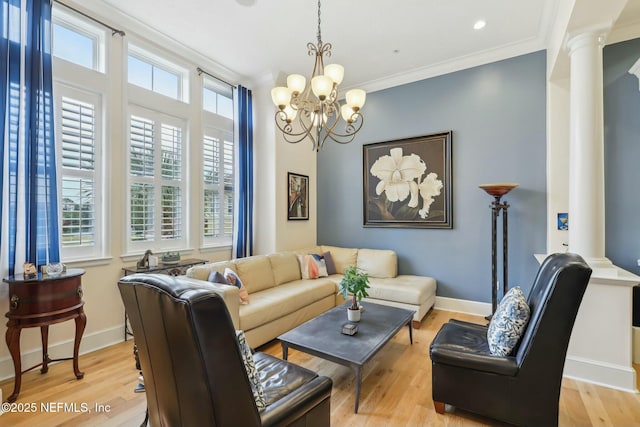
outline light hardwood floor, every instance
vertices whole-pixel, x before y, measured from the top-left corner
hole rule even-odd
[[[333,379],[334,383],[331,401],[331,420],[333,426],[479,426],[502,424],[492,420],[448,407],[446,415],[435,414],[431,398],[431,366],[428,354],[429,345],[440,326],[452,317],[482,323],[483,318],[445,311],[433,310],[422,323],[422,328],[414,331],[414,346],[408,344],[408,329],[404,329],[381,350],[365,368],[361,396],[359,414],[354,414],[354,377],[350,369],[290,349],[290,360]],[[22,390],[17,403],[35,410],[31,412],[7,413],[0,416],[0,426],[111,426],[138,426],[142,420],[146,406],[145,395],[133,393],[137,378],[132,351],[132,340],[80,357],[80,368],[86,373],[83,380],[75,380],[70,361],[50,365],[49,374],[41,375],[37,369],[24,375]],[[564,426],[640,426],[640,395],[622,392],[564,378],[561,395],[559,425]],[[259,349],[281,358],[280,345],[274,341]],[[13,391],[13,380],[1,382],[4,399]],[[100,404],[102,411],[95,409]]]

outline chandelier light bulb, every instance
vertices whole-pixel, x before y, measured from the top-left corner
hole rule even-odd
[[[341,114],[343,119],[348,123],[352,123],[358,117],[353,115],[355,112],[353,108],[347,104],[345,104],[341,106]]]
[[[287,86],[291,91],[295,95],[302,93],[306,85],[306,78],[299,74],[292,74],[287,77]]]
[[[348,91],[347,91],[345,95],[346,103],[353,108],[356,113],[365,104],[366,96],[366,92],[361,89],[353,89]]]
[[[276,87],[271,90],[272,101],[280,110],[284,110],[287,105],[289,105],[290,100],[291,96],[291,90],[286,87]]]
[[[324,75],[332,79],[332,80],[335,85],[339,85],[343,81],[344,75],[344,67],[338,64],[330,64],[325,66],[324,71]]]
[[[312,77],[311,85],[313,93],[322,101],[326,99],[330,95],[333,88],[333,82],[331,78],[323,75],[319,76]]]
[[[297,110],[292,107],[291,105],[287,105],[284,109],[283,111],[286,115],[286,119],[287,123],[291,123],[295,118],[297,114]]]

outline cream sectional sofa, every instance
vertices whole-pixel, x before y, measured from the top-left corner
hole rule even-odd
[[[414,310],[414,327],[419,327],[422,319],[435,302],[436,281],[430,277],[397,274],[397,254],[390,250],[344,248],[332,246],[318,246],[290,252],[280,252],[195,266],[186,271],[190,280],[207,280],[212,270],[222,273],[229,267],[238,274],[249,294],[249,304],[240,304],[238,287],[211,283],[211,285],[224,299],[235,327],[243,330],[250,346],[257,347],[310,319],[344,302],[342,296],[337,293],[343,270],[350,265],[354,265],[370,274],[369,298],[363,300]],[[331,254],[337,273],[315,279],[302,279],[297,255],[311,253],[322,254],[326,252]]]

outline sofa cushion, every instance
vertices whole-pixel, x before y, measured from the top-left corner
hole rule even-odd
[[[322,247],[318,246],[315,246],[311,247],[297,249],[292,252],[297,255],[302,254],[317,253],[321,253],[323,252]]]
[[[258,255],[258,256],[236,259],[236,271],[250,294],[254,294],[255,292],[275,286],[275,282],[269,259],[263,255]]]
[[[270,262],[276,286],[278,285],[292,281],[301,279],[300,268],[295,254],[290,252],[281,252],[277,253],[268,254],[267,256]]]
[[[331,252],[332,259],[333,259],[337,274],[342,274],[345,268],[352,265],[357,266],[357,260],[358,248],[345,248],[330,246],[326,246],[322,245],[322,251],[317,253],[327,252]]]
[[[368,273],[371,278],[395,278],[397,275],[397,256],[395,252],[391,250],[359,249],[357,257],[357,267],[362,270]]]
[[[325,261],[323,256],[318,254],[305,254],[303,255],[297,255],[300,266],[300,268],[302,279],[316,279],[320,277],[328,277]]]
[[[219,261],[221,262],[210,263],[193,266],[188,269],[186,273],[187,277],[193,278],[201,280],[207,281],[212,271],[213,270],[223,274],[226,268],[236,269],[235,263],[232,261]]]
[[[377,299],[397,302],[415,305],[419,305],[426,301],[429,297],[435,294],[436,288],[436,280],[430,277],[407,275],[400,275],[394,278],[370,278],[370,288],[368,289],[369,299]]]
[[[334,296],[336,289],[334,282],[325,278],[313,280],[298,280],[260,291],[251,295],[251,304],[239,306],[241,329],[250,330],[303,308],[328,296]]]

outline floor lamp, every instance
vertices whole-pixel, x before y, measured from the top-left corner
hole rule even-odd
[[[492,280],[491,284],[492,290],[492,310],[491,315],[487,316],[487,320],[490,320],[497,307],[498,280],[497,279],[497,218],[502,210],[503,229],[502,233],[503,247],[502,251],[503,267],[503,297],[508,290],[508,238],[507,215],[509,205],[506,201],[502,203],[500,198],[519,185],[512,183],[495,183],[493,184],[487,184],[479,185],[485,192],[494,197],[491,207],[492,213],[492,247],[491,258]]]

